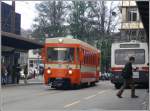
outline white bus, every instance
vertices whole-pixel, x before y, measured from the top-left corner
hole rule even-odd
[[[111,49],[111,68],[112,76],[111,81],[115,86],[116,88],[120,88],[123,82],[123,79],[121,75],[122,70],[124,66],[128,61],[130,56],[136,57],[135,58],[135,63],[133,64],[133,68],[137,68],[136,72],[133,72],[133,77],[135,81],[135,83],[140,84],[148,85],[149,83],[149,73],[148,58],[149,60],[148,51],[148,44],[146,43],[141,42],[137,41],[133,40],[135,41],[127,42],[117,43],[113,43]]]

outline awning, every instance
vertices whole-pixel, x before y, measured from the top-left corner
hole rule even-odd
[[[44,43],[41,43],[37,41],[23,37],[22,36],[10,33],[1,31],[1,35],[2,39],[1,38],[2,42],[2,45],[5,46],[11,47],[22,50],[36,49],[41,48],[44,46]]]
[[[146,32],[147,37],[147,41],[149,44],[149,1],[138,1],[136,2],[138,7],[138,8],[142,22],[143,22],[144,28]]]

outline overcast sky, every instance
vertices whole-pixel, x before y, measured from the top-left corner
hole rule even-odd
[[[35,10],[35,5],[36,3],[40,3],[42,1],[16,1],[16,12],[21,14],[21,28],[26,29],[24,30],[31,29],[31,27],[33,23],[34,18],[38,15],[38,13],[36,9]],[[10,1],[2,1],[4,2],[11,5],[13,3]],[[115,1],[115,4],[113,5],[118,4],[117,2],[119,1]],[[109,6],[109,3],[108,4]]]

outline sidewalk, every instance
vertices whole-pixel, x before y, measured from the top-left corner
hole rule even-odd
[[[149,110],[149,92],[147,92],[145,98],[145,102],[143,103],[144,107],[143,109],[145,110]]]
[[[21,86],[30,85],[34,85],[43,84],[44,82],[43,76],[40,76],[30,79],[27,80],[27,84],[24,83],[24,80],[20,80],[19,83],[20,84],[10,84],[2,85],[2,87],[16,86]]]

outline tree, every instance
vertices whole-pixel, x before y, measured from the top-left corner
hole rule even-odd
[[[65,19],[64,19],[66,15],[65,10],[66,10],[65,3],[60,1],[45,1],[41,3],[36,5],[36,8],[38,11],[39,12],[38,17],[36,17],[34,21],[36,22],[33,25],[33,33],[32,35],[39,38],[39,39],[43,40],[45,38],[45,34],[48,34],[48,37],[52,37],[63,36],[65,33],[66,27],[63,25],[65,21]]]
[[[115,30],[117,26],[118,24],[119,26],[118,20],[115,20],[119,18],[117,16],[113,16],[115,15],[114,13],[118,13],[118,9],[117,5],[113,5],[114,2],[109,2],[110,6],[109,8],[108,6],[108,2],[103,1],[99,1],[91,2],[92,1],[88,2],[89,6],[91,9],[90,17],[93,18],[94,21],[96,25],[96,29],[95,31],[96,35],[95,40],[97,40],[97,49],[98,47],[101,51],[102,57],[102,62],[101,60],[102,65],[101,66],[102,72],[106,71],[110,67],[111,49],[111,36],[112,34]],[[113,15],[112,14],[113,12]]]
[[[86,41],[87,37],[87,35],[86,31],[85,26],[87,22],[85,15],[85,14],[87,7],[86,2],[84,1],[73,1],[72,4],[72,11],[70,15],[70,19],[69,17],[68,21],[70,25],[70,30],[73,36],[75,36],[75,37],[84,41]]]

